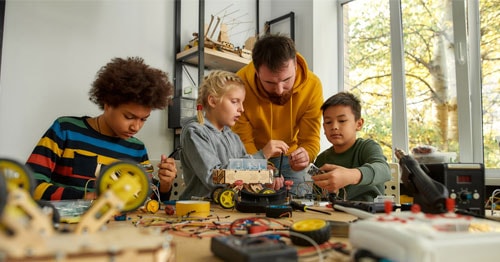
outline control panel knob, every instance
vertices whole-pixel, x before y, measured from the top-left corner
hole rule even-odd
[[[480,194],[477,192],[476,191],[473,195],[473,198],[477,200],[478,199],[480,198]]]

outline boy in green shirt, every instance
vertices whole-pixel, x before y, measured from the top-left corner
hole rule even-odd
[[[356,132],[362,129],[364,120],[361,116],[361,105],[359,99],[352,94],[347,92],[339,92],[325,101],[321,107],[323,115],[323,127],[326,137],[333,146],[322,152],[316,159],[314,164],[321,168],[319,169],[325,173],[316,175],[312,177],[315,185],[331,193],[337,193],[337,196],[343,199],[361,201],[373,201],[376,196],[380,195],[384,195],[384,183],[392,178],[389,165],[380,145],[372,139],[357,138]]]

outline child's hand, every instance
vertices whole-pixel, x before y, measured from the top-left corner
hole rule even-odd
[[[164,193],[169,191],[171,188],[177,172],[175,161],[173,158],[168,158],[164,155],[161,155],[161,160],[159,164],[158,165],[159,170],[158,171],[158,176],[160,183],[160,192]]]
[[[326,173],[316,175],[311,177],[315,184],[320,187],[326,189],[330,192],[337,192],[339,189],[352,184],[358,184],[361,179],[361,172],[356,168],[349,169],[341,166],[329,164],[325,164],[319,169],[326,172]]]
[[[309,166],[310,162],[309,156],[307,152],[303,147],[299,147],[299,148],[290,154],[289,159],[291,169],[295,171],[299,171],[304,169]]]
[[[270,140],[264,147],[262,150],[265,157],[267,159],[275,155],[278,155],[282,153],[286,153],[288,151],[289,147],[284,141],[278,140]]]
[[[277,190],[281,189],[284,185],[284,180],[283,176],[278,176],[280,177],[274,177],[273,183],[268,185],[270,186],[269,187],[277,191]]]

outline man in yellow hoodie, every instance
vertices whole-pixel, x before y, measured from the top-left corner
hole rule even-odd
[[[284,156],[282,162],[280,155],[276,155],[269,159],[279,170],[281,162],[281,170],[285,180],[292,180],[294,184],[291,192],[297,196],[301,197],[311,192],[310,187],[303,183],[311,180],[306,173],[307,168],[311,162],[315,160],[320,148],[321,106],[323,102],[323,95],[321,81],[313,72],[309,70],[305,60],[296,50],[294,41],[287,36],[270,34],[262,37],[256,42],[252,51],[252,62],[238,71],[237,73],[244,81],[246,88],[246,98],[244,102],[245,111],[233,127],[233,131],[239,135],[248,153],[252,154],[263,148],[270,140],[283,140],[289,147],[288,152],[283,152]]]

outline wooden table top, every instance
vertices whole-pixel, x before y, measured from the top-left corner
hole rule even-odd
[[[247,213],[243,213],[233,209],[225,209],[217,205],[212,203],[210,207],[210,214],[207,218],[195,219],[197,218],[181,219],[174,215],[167,215],[163,206],[154,214],[138,211],[128,214],[125,221],[110,221],[109,226],[112,227],[131,226],[140,227],[155,227],[162,231],[166,236],[171,235],[175,253],[175,261],[222,261],[213,254],[210,249],[211,242],[211,238],[215,236],[228,235],[230,231],[231,224],[247,220],[254,220],[261,224],[266,224],[270,231],[274,231],[288,233],[288,227],[295,222],[307,219],[321,219],[329,221],[337,221],[348,222],[356,220],[356,217],[347,213],[334,211],[330,208],[318,206],[313,208],[330,212],[330,215],[312,211],[293,211],[291,217],[285,217],[276,219],[272,218],[267,218],[265,214]],[[348,238],[332,236],[329,243],[343,243],[349,250]],[[338,255],[346,259],[346,257],[337,252],[328,252],[334,253],[335,259],[326,259],[326,261],[339,261]],[[311,261],[319,261],[314,259],[314,254]],[[291,244],[288,238],[286,241]]]

